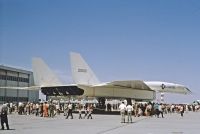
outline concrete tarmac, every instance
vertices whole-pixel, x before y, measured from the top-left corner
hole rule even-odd
[[[92,115],[94,119],[78,119],[78,114],[74,114],[74,119],[65,119],[64,114],[59,115],[54,118],[35,117],[34,115],[16,115],[18,114],[9,115],[9,123],[11,130],[0,130],[0,134],[68,134],[123,134],[180,134],[200,134],[200,112],[187,112],[189,113],[184,113],[184,117],[182,117],[177,113],[164,115],[164,118],[150,117],[133,117],[133,123],[120,123],[120,115]]]

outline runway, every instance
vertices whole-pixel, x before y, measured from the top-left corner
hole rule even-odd
[[[166,118],[148,117],[133,117],[133,123],[120,123],[120,115],[93,115],[93,119],[78,119],[78,114],[74,114],[74,119],[66,119],[62,114],[57,116],[54,118],[35,117],[34,115],[16,115],[18,114],[9,115],[9,122],[11,130],[0,130],[0,134],[68,134],[66,133],[73,134],[123,134],[121,133],[128,134],[185,134],[199,134],[200,112],[189,112],[184,114],[184,117],[182,117],[177,113],[164,115]]]

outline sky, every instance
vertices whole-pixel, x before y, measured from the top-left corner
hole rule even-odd
[[[187,86],[193,93],[192,95],[177,95],[165,94],[165,102],[191,102],[200,98],[200,69],[200,11],[200,0],[169,0],[165,1],[159,0],[100,0],[73,0],[33,0],[0,0],[0,64],[12,66],[31,70],[31,61],[33,57],[40,57],[48,64],[50,68],[56,72],[61,80],[66,83],[73,83],[71,76],[71,71],[69,57],[69,52],[76,52],[80,53],[90,66],[100,81],[104,82],[116,80],[135,80],[158,81],[163,81],[177,83]]]

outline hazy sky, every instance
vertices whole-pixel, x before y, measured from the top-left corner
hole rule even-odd
[[[32,0],[0,0],[0,64],[25,68],[31,70],[31,61],[32,57],[42,57],[46,62],[59,76],[65,83],[71,83],[71,73],[69,59],[69,51],[80,52],[96,74],[100,81],[104,82],[115,80],[146,80],[174,82],[188,86],[193,91],[193,95],[186,96],[180,95],[166,95],[166,101],[173,102],[190,102],[196,99],[200,99],[200,95],[199,91],[200,85],[200,7],[200,0],[169,0],[165,1],[159,0],[98,0]]]

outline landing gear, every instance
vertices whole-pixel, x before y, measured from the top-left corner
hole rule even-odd
[[[132,103],[131,98],[127,98],[126,101],[127,99],[127,106],[128,104],[132,105]]]
[[[105,110],[106,107],[105,102],[106,99],[104,97],[100,97],[99,99],[98,97],[98,106],[96,106],[100,109]]]

